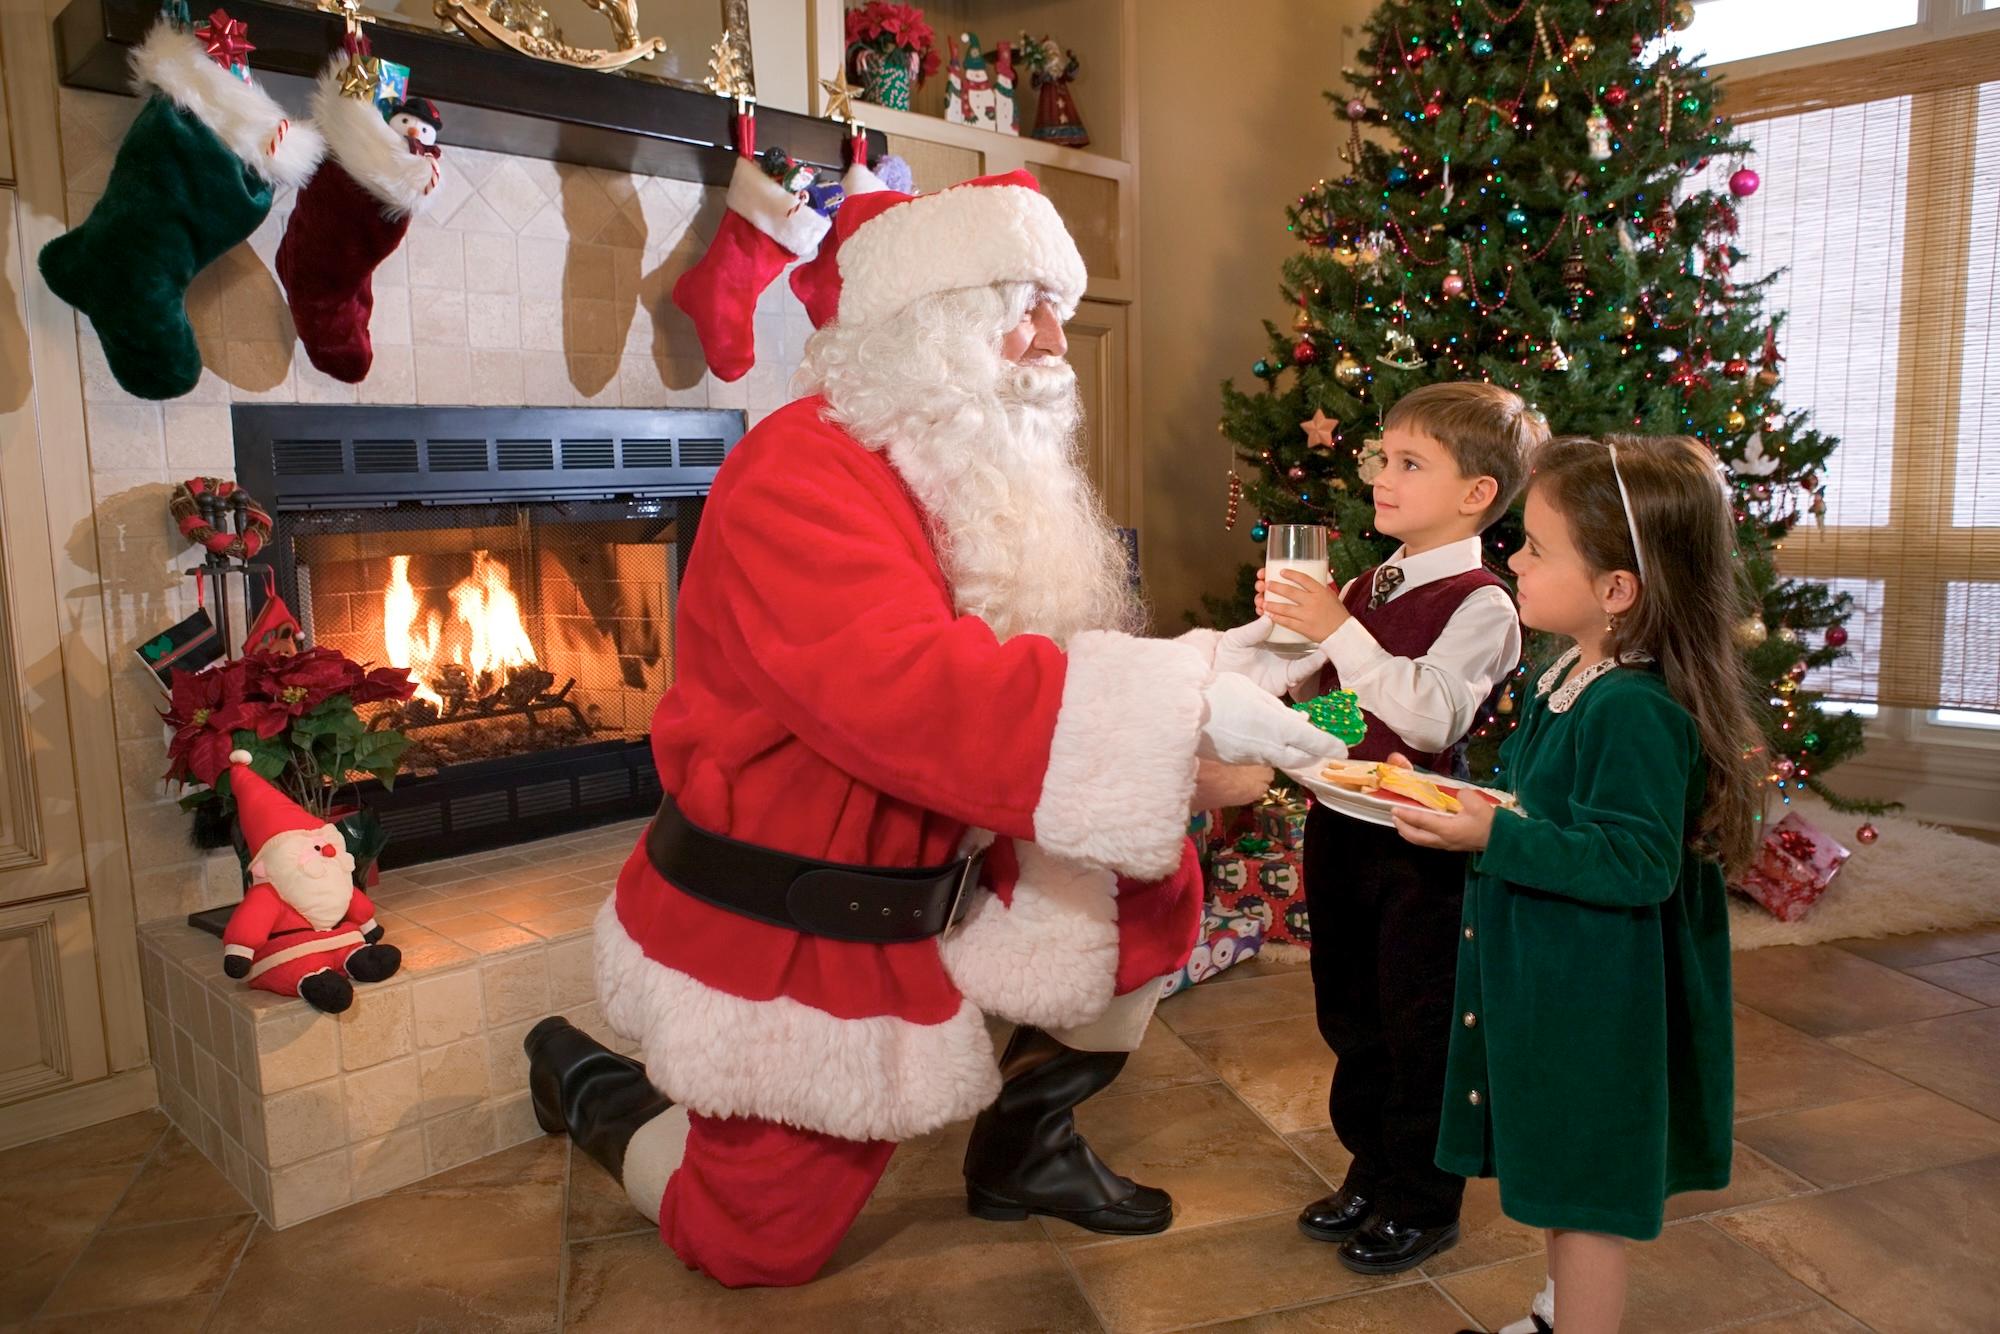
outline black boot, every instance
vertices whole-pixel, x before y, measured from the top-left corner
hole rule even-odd
[[[626,1148],[637,1129],[672,1105],[651,1083],[642,1064],[614,1053],[557,1015],[538,1022],[523,1039],[529,1061],[531,1103],[539,1124],[546,1133],[568,1133],[574,1144],[621,1181]]]
[[[1074,1128],[1073,1108],[1112,1082],[1130,1053],[1076,1051],[1037,1028],[1017,1028],[1000,1062],[1004,1083],[996,1102],[977,1117],[964,1163],[970,1213],[1001,1222],[1021,1219],[1033,1213],[1059,1218],[1095,1232],[1117,1235],[1140,1235],[1164,1231],[1172,1222],[1172,1201],[1164,1191],[1140,1185],[1114,1172],[1100,1160]]]
[[[299,993],[314,1009],[331,1014],[341,1014],[351,1006],[354,996],[352,984],[346,976],[328,967],[308,975],[299,983]]]
[[[347,958],[344,966],[349,977],[356,981],[367,983],[379,982],[395,974],[400,968],[401,956],[397,946],[386,944],[369,944],[353,951]]]

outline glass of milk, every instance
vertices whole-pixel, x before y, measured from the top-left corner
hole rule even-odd
[[[1286,571],[1296,570],[1324,586],[1330,579],[1325,527],[1315,524],[1275,524],[1268,527],[1265,573],[1265,597],[1267,605],[1274,599],[1292,606],[1292,600],[1281,595],[1287,584],[1283,577]],[[1303,651],[1313,642],[1304,635],[1283,626],[1274,626],[1266,641],[1269,646],[1282,651]]]

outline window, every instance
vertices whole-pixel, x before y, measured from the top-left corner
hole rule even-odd
[[[1801,523],[1779,553],[1784,573],[1825,582],[1854,599],[1845,659],[1807,679],[1832,699],[1919,712],[1931,725],[2000,733],[2000,314],[2000,81],[2000,29],[1986,28],[1899,51],[1724,81],[1724,109],[1754,146],[1763,188],[1739,205],[1743,280],[1778,272],[1769,301],[1789,313],[1782,332],[1782,404],[1811,410],[1813,425],[1842,441],[1829,464],[1826,521]],[[1696,22],[1754,2],[1759,11],[1791,10],[1790,0],[1714,0]],[[1853,6],[1827,0],[1815,6],[1831,24]],[[1708,183],[1718,187],[1739,162],[1712,162]],[[1902,6],[1870,4],[1878,16]]]
[[[1687,30],[1668,36],[1679,49],[1712,65],[1752,58],[1916,25],[1921,19],[1919,0],[1696,0],[1695,19]],[[1988,7],[2000,7],[2000,0],[1987,0]]]

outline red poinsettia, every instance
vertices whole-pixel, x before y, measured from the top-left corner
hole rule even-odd
[[[346,712],[361,704],[410,698],[416,688],[405,669],[390,667],[367,669],[333,648],[315,647],[291,654],[269,652],[249,654],[198,673],[174,672],[170,709],[161,716],[176,730],[169,748],[168,781],[212,784],[225,767],[237,733],[247,731],[264,741],[279,737],[298,720],[314,713],[338,697],[344,699]]]
[[[240,703],[244,683],[242,673],[219,669],[199,673],[173,672],[170,705],[160,716],[174,731],[168,747],[169,769],[165,776],[168,781],[211,784],[227,763],[233,728],[228,718]]]
[[[861,45],[886,56],[902,50],[919,56],[918,83],[937,73],[941,63],[934,32],[917,6],[873,0],[846,12],[846,36],[848,49]]]

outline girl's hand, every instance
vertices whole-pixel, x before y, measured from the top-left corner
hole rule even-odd
[[[1323,642],[1351,618],[1333,586],[1316,580],[1296,570],[1286,570],[1275,587],[1262,590],[1274,594],[1260,607],[1260,614],[1267,615],[1277,624],[1298,632],[1316,642]]]
[[[1462,811],[1451,813],[1414,809],[1397,809],[1393,814],[1397,831],[1406,841],[1419,846],[1462,852],[1476,852],[1484,849],[1488,844],[1497,807],[1480,797],[1469,795],[1462,799]]]

